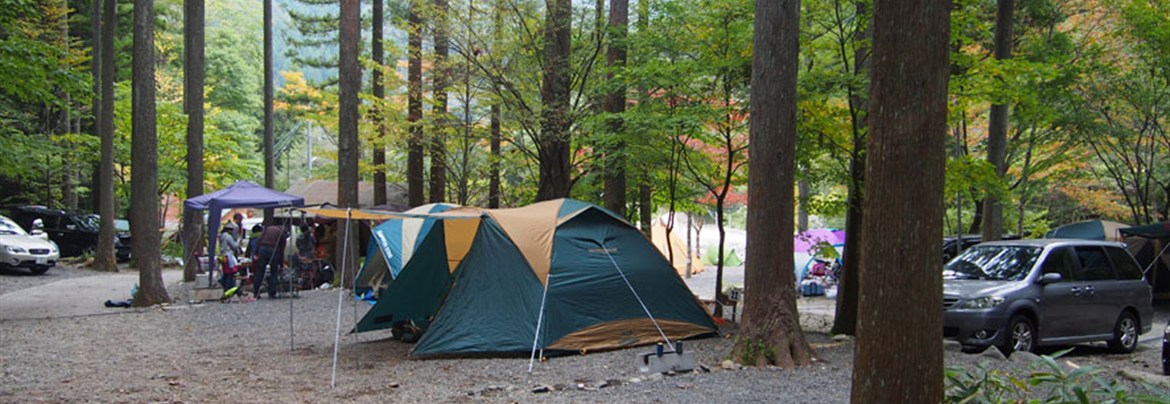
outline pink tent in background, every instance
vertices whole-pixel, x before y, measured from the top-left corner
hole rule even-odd
[[[811,250],[822,242],[827,243],[834,246],[845,242],[845,232],[840,230],[822,229],[811,229],[794,236],[794,252],[808,254],[814,251]]]
[[[811,229],[794,236],[794,276],[798,285],[808,272],[809,268],[815,261],[815,255],[818,255],[817,246],[826,243],[834,248],[838,261],[844,252],[845,242],[845,232],[840,230],[824,229]],[[826,254],[818,254],[823,256]]]

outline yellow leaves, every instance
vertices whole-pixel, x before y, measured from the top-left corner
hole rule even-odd
[[[1122,202],[1116,192],[1108,187],[1104,187],[1092,180],[1079,180],[1057,187],[1058,191],[1064,194],[1086,210],[1107,218],[1123,218],[1128,216],[1129,210]]]

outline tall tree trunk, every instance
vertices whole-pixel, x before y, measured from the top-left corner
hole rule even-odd
[[[413,0],[409,2],[408,29],[408,114],[407,121],[409,129],[407,166],[408,196],[409,205],[418,206],[425,203],[424,186],[424,145],[422,121],[423,116],[422,105],[422,25],[418,2]]]
[[[546,22],[544,30],[544,74],[541,93],[543,105],[541,134],[537,145],[540,169],[540,178],[536,197],[537,201],[549,200],[569,196],[571,182],[569,97],[570,85],[571,21],[572,0],[546,0]]]
[[[866,159],[866,141],[867,123],[865,115],[868,108],[868,100],[864,90],[859,86],[852,85],[848,87],[853,149],[850,154],[850,178],[847,199],[845,248],[838,286],[838,293],[833,326],[830,332],[834,334],[856,335],[856,330],[859,275],[862,271],[861,245],[863,238],[862,230],[864,195],[864,182]],[[854,53],[854,67],[853,74],[855,78],[866,78],[870,70],[870,47],[866,45],[872,37],[871,10],[869,2],[863,0],[854,2],[855,12],[859,21],[856,33],[859,43]]]
[[[435,129],[431,136],[430,153],[431,157],[429,201],[433,203],[446,201],[447,188],[446,181],[447,174],[446,153],[446,133],[449,127],[448,110],[448,98],[447,89],[449,81],[449,69],[447,63],[449,47],[447,17],[448,5],[446,0],[434,0],[435,11],[434,26],[434,38],[435,66],[433,80],[433,94],[435,105],[432,110],[434,117]]]
[[[139,290],[134,299],[134,306],[145,307],[170,301],[161,273],[161,238],[158,231],[161,227],[159,218],[157,125],[156,121],[154,51],[154,13],[153,0],[136,0],[134,6],[134,27],[132,105],[132,134],[131,157],[132,162],[130,219],[131,231],[135,236],[132,245],[132,252],[139,275]]]
[[[725,206],[726,193],[722,193],[716,196],[715,219],[718,236],[718,240],[716,250],[717,255],[716,260],[715,299],[718,302],[727,301],[724,294],[723,277],[725,267],[726,247]],[[724,317],[723,307],[723,303],[717,303],[713,311],[713,315],[718,318]]]
[[[361,89],[361,73],[358,59],[360,36],[360,0],[341,0],[340,8],[339,97],[338,186],[338,201],[342,208],[358,208],[358,138],[359,102],[358,95]],[[340,252],[348,259],[341,265],[343,285],[351,285],[357,270],[358,221],[339,221],[338,238],[335,245],[349,247]]]
[[[883,235],[880,239],[868,236],[860,247],[866,262],[859,286],[859,319],[853,375],[852,401],[856,403],[898,402],[903,403],[936,403],[943,400],[942,297],[941,265],[938,255],[938,241],[942,233],[943,198],[949,62],[950,0],[876,0],[874,8],[873,61],[870,104],[864,211],[882,213],[864,215],[863,235]]]
[[[61,182],[62,202],[67,210],[77,210],[77,196],[75,190],[75,175],[74,170],[67,161],[62,161]],[[61,111],[61,133],[66,134],[72,133],[76,130],[80,134],[80,127],[72,127],[72,111],[73,105],[71,97],[68,93],[64,93]],[[69,54],[70,50],[69,17],[67,12],[60,18],[63,54]],[[62,158],[71,162],[73,159],[70,142],[65,142],[65,147],[71,150],[65,152]],[[69,10],[69,4],[68,0],[62,0],[63,10]]]
[[[91,62],[90,67],[91,71],[93,96],[91,102],[92,123],[90,128],[92,136],[100,140],[99,120],[101,115],[101,72],[102,44],[101,35],[102,29],[102,0],[92,0],[91,37]],[[92,188],[90,195],[90,208],[96,212],[100,211],[97,201],[99,192],[98,170],[94,170],[91,176]]]
[[[800,179],[797,183],[798,195],[797,194],[798,201],[796,230],[799,232],[803,232],[808,230],[809,213],[807,207],[810,197],[811,188],[808,180],[804,179]]]
[[[264,84],[263,95],[264,110],[263,135],[264,169],[264,187],[271,189],[275,188],[275,155],[273,111],[274,88],[273,21],[273,0],[264,0],[263,11]],[[274,220],[274,211],[271,207],[264,210],[265,224],[272,224]],[[209,224],[212,228],[218,228],[219,223]]]
[[[607,152],[604,176],[604,206],[620,216],[624,216],[626,201],[625,146],[622,133],[623,123],[621,117],[613,116],[607,122],[608,132],[617,140]],[[615,71],[624,67],[627,60],[627,49],[626,38],[628,30],[629,10],[628,0],[610,0],[609,21],[609,41],[606,56],[607,73],[605,78],[613,83],[615,79]],[[620,115],[625,111],[626,97],[625,85],[611,83],[612,91],[604,96],[602,107],[603,112],[614,115]]]
[[[973,210],[973,215],[972,220],[968,229],[967,228],[967,233],[972,234],[981,234],[981,230],[983,221],[983,211],[984,213],[983,205],[984,207],[983,200],[975,200],[975,206]]]
[[[639,198],[638,202],[639,210],[639,219],[642,232],[648,236],[651,236],[652,228],[653,205],[652,200],[652,188],[647,180],[643,179],[640,183],[639,188]]]
[[[502,100],[497,97],[492,102],[490,113],[490,170],[488,208],[499,208],[502,196],[500,172],[501,160],[501,118],[502,112],[501,108]],[[493,9],[493,49],[496,49],[503,36],[503,13],[500,1],[496,0]]]
[[[203,138],[204,126],[203,95],[204,83],[205,13],[204,0],[184,0],[184,53],[185,57],[184,70],[184,107],[188,117],[186,137],[187,153],[187,181],[186,194],[189,199],[203,194]],[[184,208],[183,225],[184,257],[184,282],[193,282],[198,269],[198,262],[194,253],[200,250],[203,237],[203,223],[201,211]]]
[[[774,365],[788,367],[811,364],[813,353],[800,327],[793,273],[785,269],[793,266],[793,202],[794,197],[797,75],[799,55],[799,0],[763,0],[756,3],[750,102],[753,108],[749,132],[749,147],[757,151],[749,161],[748,209],[747,216],[747,238],[744,287],[745,300],[741,331],[731,356],[755,366]]]
[[[490,115],[490,149],[491,155],[490,160],[489,189],[488,208],[496,209],[500,207],[501,192],[500,169],[500,161],[502,157],[500,152],[501,140],[500,124],[501,112],[501,107],[497,101],[491,105]]]
[[[115,197],[113,184],[114,176],[114,124],[113,120],[114,110],[114,82],[116,65],[114,57],[115,35],[117,27],[116,0],[104,0],[102,16],[101,45],[101,98],[98,125],[101,141],[101,155],[98,170],[98,182],[97,189],[100,220],[99,235],[94,258],[93,269],[100,271],[117,272],[114,247],[114,237]]]
[[[838,294],[833,326],[830,332],[834,334],[856,335],[857,329],[859,279],[862,272],[862,245],[864,238],[862,226],[864,215],[863,207],[864,199],[865,154],[864,145],[855,143],[855,150],[850,162],[851,179],[847,199],[845,248],[843,254],[842,270],[838,286]]]
[[[987,154],[988,162],[995,167],[997,177],[1002,180],[1007,170],[1006,153],[1009,106],[1003,103],[996,103],[991,106],[989,124]],[[994,37],[994,55],[996,60],[1011,59],[1012,34],[1014,0],[998,0]],[[983,217],[982,240],[987,242],[1001,239],[1004,225],[1002,204],[995,195],[989,195],[984,199],[983,208]]]
[[[373,0],[372,44],[372,51],[375,67],[372,72],[372,79],[373,95],[378,105],[374,110],[374,119],[377,129],[377,141],[372,151],[374,168],[373,188],[375,205],[382,205],[387,203],[386,164],[385,146],[384,141],[386,137],[386,128],[384,112],[381,107],[385,97],[385,84],[383,80],[382,70],[384,61],[383,38],[384,10],[384,0]]]

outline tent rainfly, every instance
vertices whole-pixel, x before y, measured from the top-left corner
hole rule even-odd
[[[1045,238],[1060,238],[1083,239],[1114,241],[1121,241],[1122,230],[1131,227],[1126,224],[1104,220],[1088,220],[1064,225],[1053,229],[1046,233]]]
[[[366,259],[355,281],[355,292],[361,295],[371,290],[375,290],[375,295],[400,273],[404,263],[409,261],[423,239],[420,235],[428,235],[437,218],[421,216],[389,220],[373,228],[367,250]],[[416,207],[400,213],[407,215],[423,215],[444,212],[459,206],[445,203],[434,203]]]
[[[276,208],[299,207],[305,206],[303,198],[266,188],[247,181],[239,181],[226,188],[207,194],[187,199],[184,206],[189,209],[208,210],[208,224],[216,227],[210,234],[218,234],[218,227],[221,220],[221,210],[239,207],[262,208]],[[214,257],[216,253],[217,237],[209,237],[208,255]],[[214,260],[209,260],[209,272],[214,272]]]
[[[715,333],[714,323],[669,263],[648,239],[619,216],[594,205],[570,199],[558,199],[520,208],[486,210],[459,208],[428,215],[410,226],[401,219],[391,219],[379,226],[374,233],[401,234],[414,234],[414,240],[402,235],[396,244],[414,247],[409,256],[382,243],[378,248],[388,257],[400,257],[401,268],[392,263],[385,266],[383,279],[367,286],[385,285],[377,304],[356,324],[355,332],[411,325],[426,329],[412,351],[411,356],[502,355],[544,351],[571,352],[621,348]]]

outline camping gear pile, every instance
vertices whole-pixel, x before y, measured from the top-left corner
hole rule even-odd
[[[819,296],[824,295],[835,296],[844,248],[845,238],[845,231],[829,229],[811,229],[797,234],[794,238],[794,276],[800,292],[803,296]]]
[[[418,339],[410,355],[417,357],[477,354],[562,353],[612,349],[663,342],[673,348],[672,341],[715,333],[715,325],[671,265],[648,239],[618,215],[594,205],[570,199],[560,199],[509,210],[427,205],[391,218],[374,229],[367,261],[355,284],[355,292],[377,294],[377,302],[353,330],[359,332],[390,328],[403,339]]]

